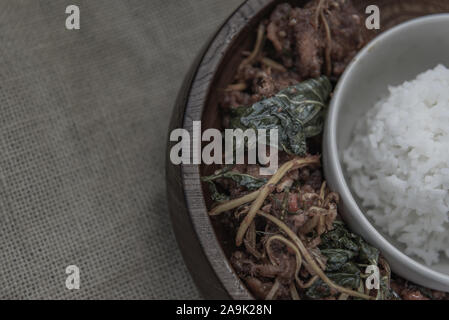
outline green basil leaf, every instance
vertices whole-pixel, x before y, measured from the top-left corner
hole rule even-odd
[[[213,183],[216,179],[224,178],[231,179],[241,186],[245,187],[250,191],[256,190],[260,188],[266,184],[268,180],[265,178],[257,178],[250,175],[232,171],[230,167],[226,167],[213,175],[209,176],[201,177],[202,181],[207,182]]]
[[[231,112],[230,127],[234,129],[266,129],[268,138],[270,129],[278,129],[279,139],[277,147],[281,150],[300,156],[304,156],[307,152],[306,139],[320,134],[323,130],[325,114],[327,110],[329,97],[332,90],[332,85],[327,77],[323,76],[317,79],[310,79],[287,88],[281,91],[274,96],[256,103],[249,107],[246,106],[232,109]]]

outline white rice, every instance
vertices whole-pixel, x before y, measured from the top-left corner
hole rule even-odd
[[[385,232],[406,246],[406,254],[421,258],[429,265],[437,263],[442,255],[449,257],[449,225],[448,221],[449,207],[449,69],[441,65],[433,69],[421,74],[414,80],[389,89],[389,96],[377,103],[356,126],[353,140],[344,154],[343,160],[349,173],[352,189],[361,200],[368,216],[372,218],[375,224]]]

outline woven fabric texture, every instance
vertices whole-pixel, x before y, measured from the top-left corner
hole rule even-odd
[[[190,277],[177,247],[168,214],[165,191],[165,145],[169,120],[176,95],[188,69],[206,40],[243,0],[85,0],[69,1],[7,0],[0,2],[0,299],[160,299],[199,298],[198,293]],[[71,4],[79,5],[81,15],[81,30],[65,29],[66,7]],[[68,290],[65,285],[66,277],[65,269],[69,264],[80,267],[80,290]]]

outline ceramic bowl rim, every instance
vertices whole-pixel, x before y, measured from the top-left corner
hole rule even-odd
[[[348,81],[359,64],[359,61],[368,54],[371,49],[377,46],[381,46],[384,41],[400,34],[412,26],[421,25],[449,20],[449,14],[435,14],[413,19],[398,25],[384,32],[376,37],[366,46],[359,52],[344,72],[337,85],[331,101],[325,129],[323,150],[324,154],[324,163],[327,180],[333,179],[334,186],[335,191],[339,193],[342,201],[345,205],[347,209],[346,215],[355,221],[353,224],[359,225],[356,229],[362,236],[372,240],[371,243],[378,248],[388,257],[391,263],[396,265],[397,269],[403,267],[409,272],[413,272],[414,275],[407,274],[406,278],[423,285],[429,280],[440,285],[432,285],[435,289],[449,291],[449,274],[445,274],[432,269],[423,264],[414,260],[402,252],[387,240],[372,224],[365,216],[361,209],[356,202],[345,179],[337,147],[337,137],[339,113],[342,108],[343,90],[347,85]],[[401,271],[395,270],[395,272],[401,275]]]

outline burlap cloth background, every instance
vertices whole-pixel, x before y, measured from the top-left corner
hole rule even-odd
[[[170,299],[199,297],[176,245],[167,210],[164,175],[165,145],[169,120],[175,97],[188,68],[206,40],[243,0],[101,0],[71,1],[3,0],[0,6],[0,298],[75,299],[89,298]],[[70,4],[79,4],[81,12],[81,31],[65,30],[65,7]],[[68,291],[65,286],[65,268],[73,263],[81,269],[81,288],[77,291]]]

